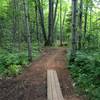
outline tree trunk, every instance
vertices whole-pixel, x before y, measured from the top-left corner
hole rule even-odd
[[[59,13],[58,15],[54,25],[54,34],[55,32],[54,37],[54,42],[56,42],[57,38],[57,28],[59,20]]]
[[[87,31],[87,19],[88,7],[88,3],[86,3],[85,15],[84,20],[84,35],[83,39],[84,37],[83,42],[84,40],[83,44],[83,48],[85,44],[85,40]]]
[[[92,2],[89,3],[91,3],[90,6],[90,31],[91,33],[92,25]]]
[[[66,11],[65,9],[64,14],[62,25],[62,34],[64,30],[64,26],[66,15]]]
[[[35,9],[36,17],[36,30],[37,40],[39,44],[39,38],[38,25],[38,9],[37,5],[35,5]]]
[[[43,35],[44,39],[44,43],[45,41],[44,45],[47,45],[47,38],[45,28],[44,23],[44,19],[43,8],[42,8],[40,0],[35,0],[37,6],[38,6],[40,17],[42,30]]]
[[[54,31],[55,22],[57,14],[58,2],[58,0],[56,2],[55,10],[54,10],[53,23],[53,29]]]
[[[52,40],[53,28],[53,1],[51,0],[49,0],[49,14],[48,19],[49,17],[48,22],[48,32],[49,30],[48,35],[48,45],[52,45]]]
[[[81,45],[82,33],[82,21],[83,9],[83,0],[80,0],[80,6],[79,19],[79,38],[78,45],[78,49],[81,49]]]
[[[64,45],[62,43],[63,41],[62,36],[63,38],[62,34],[63,36],[62,31],[62,1],[60,0],[60,46]]]
[[[28,2],[27,4],[28,1],[27,0],[23,0],[24,7],[25,21],[25,26],[27,35],[28,49],[28,60],[31,61],[32,61],[32,47],[31,36],[29,28],[29,23],[28,14],[29,16],[28,7]]]
[[[17,20],[16,15],[17,11],[16,4],[16,0],[12,0],[12,4],[13,12],[12,21],[13,19],[13,24],[12,28],[13,38],[12,37],[13,41],[12,39],[13,44],[13,48],[15,51],[16,45],[16,38],[17,26],[17,22],[16,18]]]
[[[77,45],[77,0],[72,0],[72,47],[71,56],[71,60],[74,61],[76,55]]]

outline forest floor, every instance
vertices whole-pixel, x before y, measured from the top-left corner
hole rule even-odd
[[[61,87],[65,100],[83,100],[83,99],[75,94],[75,90],[72,84],[73,84],[71,77],[66,65],[67,65],[66,60],[66,49],[64,48],[46,48],[43,52],[40,58],[32,62],[31,66],[27,69],[20,75],[15,78],[12,79],[0,80],[0,100],[47,100],[47,69],[55,69],[57,72]]]

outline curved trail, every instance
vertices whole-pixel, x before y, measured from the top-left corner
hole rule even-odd
[[[7,80],[2,82],[0,82],[0,93],[2,90],[2,93],[0,95],[0,100],[47,100],[47,78],[46,80],[47,73],[47,69],[55,69],[57,72],[61,87],[65,100],[83,100],[79,97],[75,96],[75,94],[74,89],[72,85],[72,81],[68,71],[66,67],[66,52],[65,48],[49,48],[45,49],[42,55],[38,60],[34,61],[33,62],[30,68],[27,69],[23,74],[19,76],[15,79],[11,80]]]

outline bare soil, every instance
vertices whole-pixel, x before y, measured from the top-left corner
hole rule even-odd
[[[66,99],[64,100],[83,100],[82,98],[76,95],[74,89],[72,85],[73,83],[71,77],[67,68],[66,57],[66,49],[64,48],[46,48],[43,52],[41,57],[38,59],[32,62],[31,66],[20,75],[15,78],[12,79],[0,80],[0,100],[47,100],[47,69],[53,69],[57,71],[58,76],[60,83],[64,98]]]

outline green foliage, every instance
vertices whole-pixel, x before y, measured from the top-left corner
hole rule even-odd
[[[22,69],[21,65],[10,65],[10,67],[8,69],[8,77],[10,75],[11,77],[11,75],[15,76],[19,74],[20,72],[21,74]]]
[[[78,87],[80,91],[84,91],[82,92],[87,95],[89,98],[89,100],[100,100],[100,87],[99,89],[100,85],[100,52],[86,52],[78,51],[76,55],[75,61],[74,65],[72,62],[69,68],[71,70],[73,78],[74,78],[76,87]]]
[[[27,61],[28,55],[27,57],[27,52],[15,53],[10,53],[6,51],[0,50],[0,76],[15,76],[21,73],[25,67],[26,64],[28,64],[28,59]],[[34,47],[33,54],[33,58],[35,58],[39,56],[39,52],[37,48],[36,50],[37,47]]]

